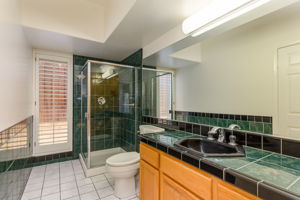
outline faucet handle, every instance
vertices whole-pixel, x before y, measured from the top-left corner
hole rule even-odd
[[[207,139],[210,140],[215,140],[215,138],[213,136],[217,133],[209,131],[208,134],[208,135]]]
[[[217,135],[218,130],[222,128],[220,127],[213,127],[208,133],[208,138],[206,139],[211,140],[215,140],[215,138],[213,137],[216,133]]]
[[[239,125],[235,124],[231,124],[228,128],[228,129],[233,130],[240,130],[241,128]]]
[[[234,146],[236,146],[237,145],[236,140],[236,136],[232,134],[229,136],[229,143],[227,144]]]

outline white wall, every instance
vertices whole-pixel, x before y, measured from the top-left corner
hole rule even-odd
[[[295,41],[300,41],[300,28],[299,24],[300,16],[300,3],[288,9],[274,13],[263,18],[252,22],[218,36],[202,42],[202,64],[178,69],[176,75],[176,94],[177,110],[220,113],[259,115],[265,115],[269,116],[273,115],[274,110],[273,85],[274,61],[275,51],[278,46]]]
[[[19,15],[20,11],[19,2],[18,0],[1,0],[0,3],[0,66],[0,92],[1,96],[0,101],[0,131],[3,130],[28,117],[33,114],[33,101],[32,68],[32,50],[25,39],[22,28],[19,24],[20,17]]]

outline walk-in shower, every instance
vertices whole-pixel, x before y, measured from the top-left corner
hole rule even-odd
[[[137,111],[138,105],[138,83],[137,79],[140,68],[124,65],[88,60],[84,66],[81,73],[77,78],[81,78],[81,148],[80,159],[86,172],[87,176],[103,173],[105,170],[105,162],[107,158],[115,154],[126,151],[136,151],[136,136],[138,124],[138,115]]]

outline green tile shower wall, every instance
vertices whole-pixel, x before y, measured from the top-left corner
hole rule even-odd
[[[272,123],[258,122],[247,121],[239,120],[223,119],[207,117],[193,116],[186,114],[181,114],[176,113],[175,116],[175,120],[203,124],[214,126],[227,127],[232,124],[237,124],[242,128],[240,129],[253,132],[257,132],[267,134],[272,134]]]
[[[137,138],[137,131],[138,127],[141,123],[141,118],[142,114],[141,109],[142,96],[139,94],[143,94],[141,92],[142,88],[140,83],[142,82],[142,70],[138,69],[137,73],[133,74],[134,80],[138,81],[138,85],[135,85],[135,82],[132,82],[132,87],[135,88],[135,109],[137,110],[132,109],[129,113],[123,115],[122,127],[121,132],[121,147],[127,151],[139,151],[139,141]],[[142,67],[142,61],[143,53],[142,48],[131,55],[124,59],[121,63],[124,64],[133,66],[138,67]],[[138,76],[137,78],[134,76]]]
[[[92,94],[91,105],[91,151],[95,151],[117,147],[120,147],[120,120],[119,107],[120,89],[120,85],[121,85],[119,76],[123,76],[124,73],[99,83],[97,83],[97,78],[100,74],[93,72],[91,74],[92,79],[91,96]],[[106,98],[106,103],[101,106],[98,104],[97,99],[99,96]]]
[[[121,61],[122,64],[130,65],[132,66],[141,67],[142,65],[143,50],[141,49],[139,49],[139,50],[135,52],[126,58]]]

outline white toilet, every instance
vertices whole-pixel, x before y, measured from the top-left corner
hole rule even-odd
[[[107,172],[111,175],[115,182],[114,189],[115,196],[119,197],[120,198],[124,198],[134,196],[136,193],[136,183],[135,176],[137,175],[139,168],[140,155],[136,152],[124,152],[126,153],[121,153],[114,155],[110,157],[106,160],[106,166]],[[143,134],[152,132],[160,132],[164,131],[164,129],[153,126],[145,125],[141,125],[140,128],[140,134]]]
[[[139,167],[139,163],[140,157],[138,153],[134,152],[127,152],[118,154],[112,156],[106,160],[107,172],[113,177],[115,181],[114,190],[115,196],[119,197],[120,198],[124,198],[129,197],[135,195],[136,192],[135,187],[135,176],[138,172]]]

